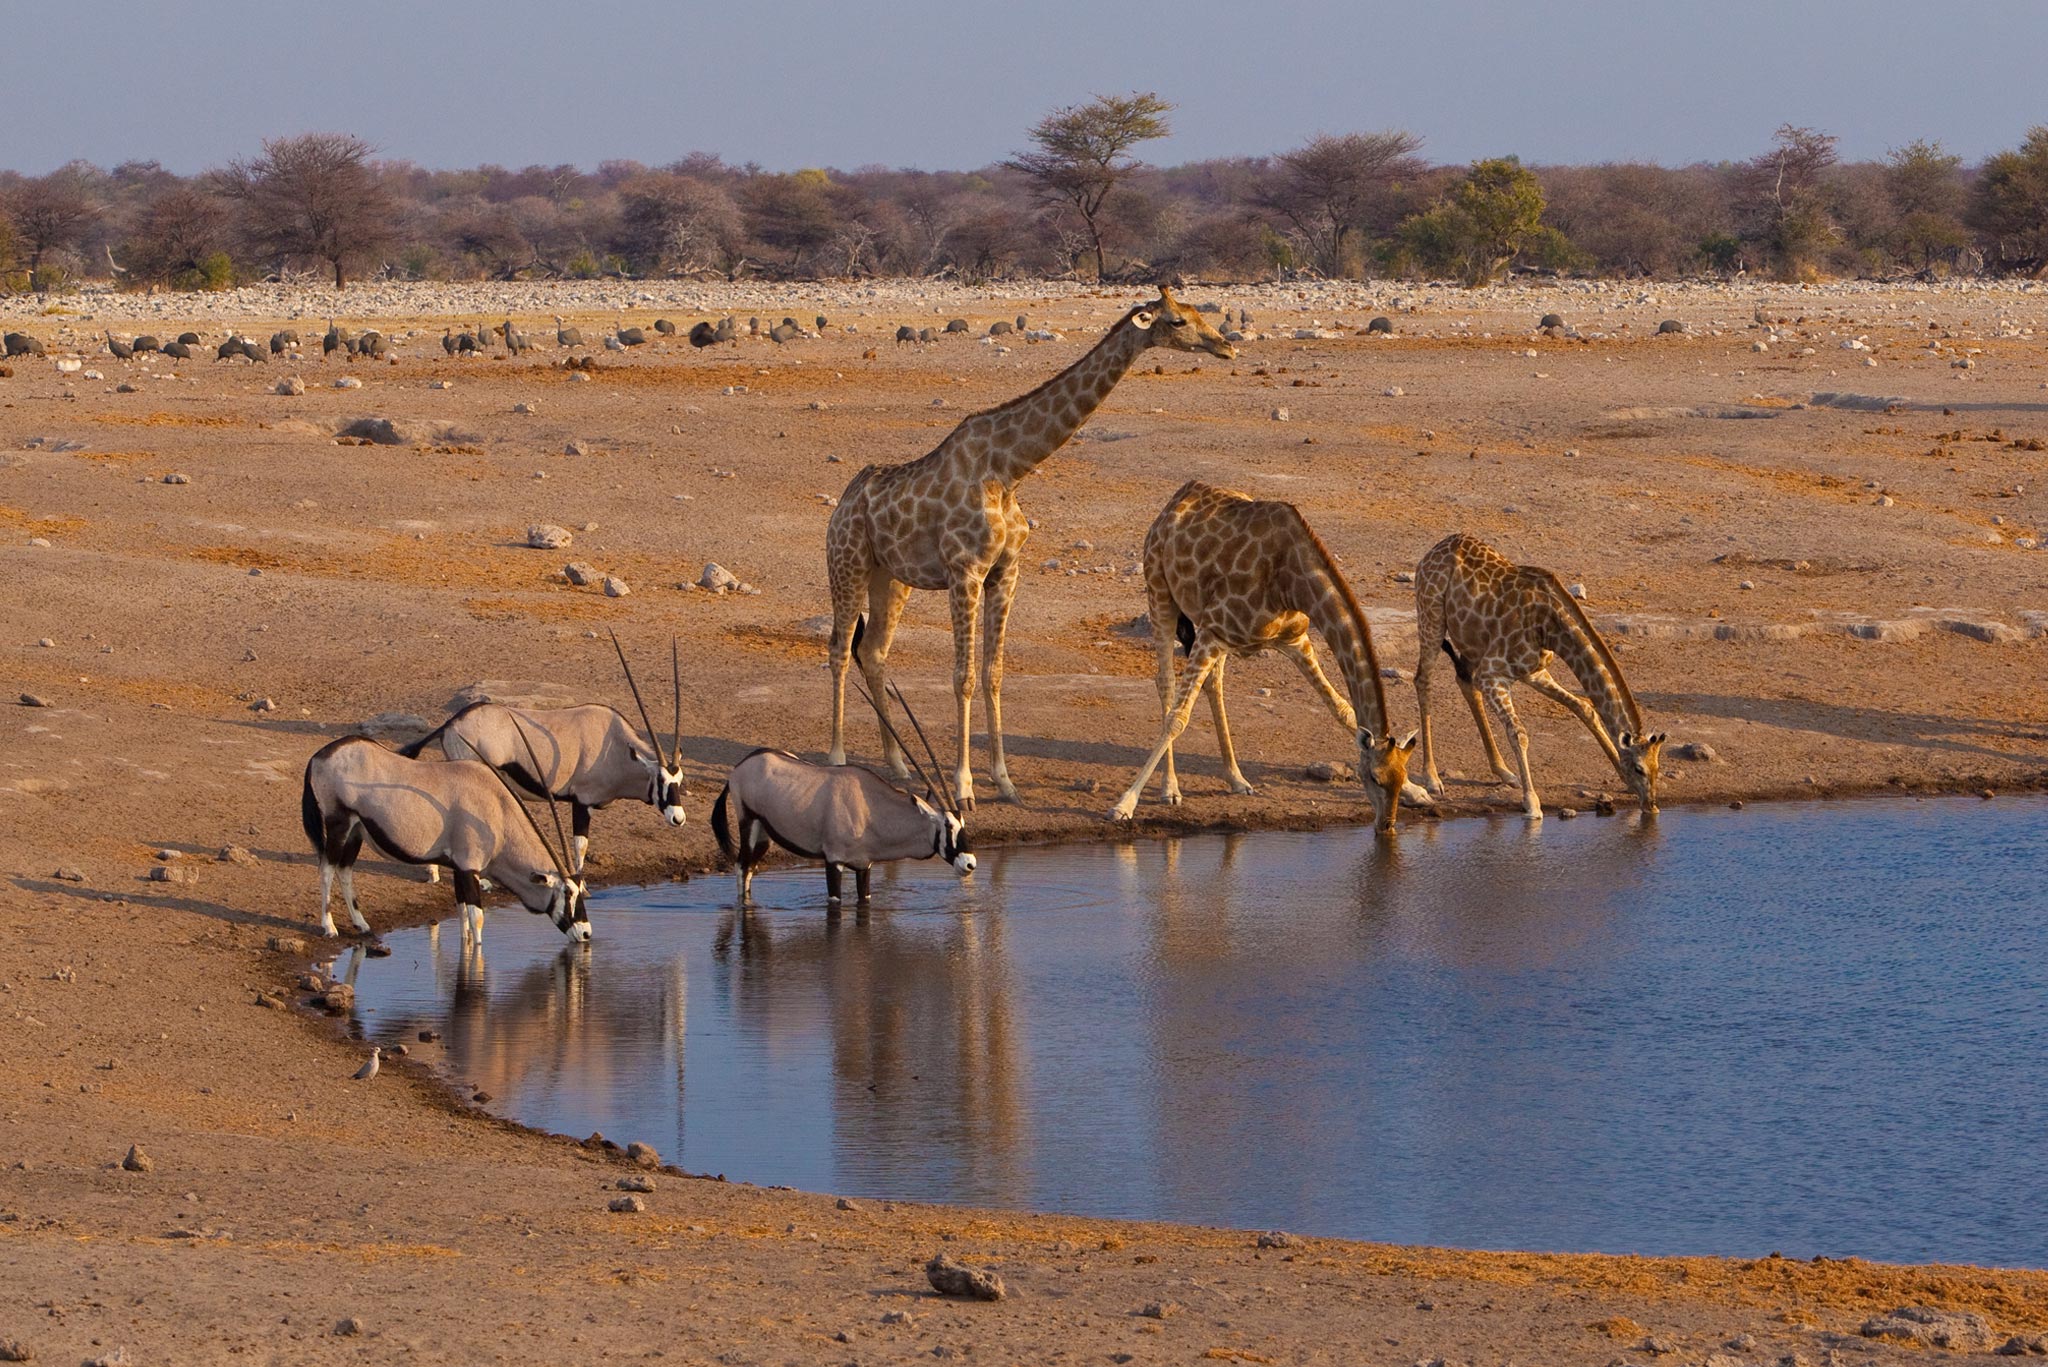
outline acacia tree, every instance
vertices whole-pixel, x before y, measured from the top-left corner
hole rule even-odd
[[[1104,204],[1140,164],[1128,154],[1136,145],[1165,136],[1171,131],[1164,116],[1174,107],[1151,92],[1126,96],[1098,96],[1087,104],[1064,107],[1045,116],[1028,133],[1037,150],[1019,153],[1002,164],[1028,177],[1041,201],[1072,208],[1082,220],[1095,261],[1097,279],[1107,277],[1102,216]]]
[[[1280,155],[1277,177],[1261,196],[1262,203],[1284,216],[1304,238],[1317,267],[1327,276],[1344,275],[1351,264],[1347,245],[1352,234],[1369,227],[1374,209],[1384,200],[1390,185],[1421,170],[1415,155],[1423,141],[1405,130],[1337,135],[1319,134],[1303,147]]]
[[[1918,140],[1888,153],[1881,175],[1887,198],[1898,220],[1895,249],[1905,260],[1917,257],[1921,270],[1931,269],[1938,258],[1952,260],[1967,243],[1967,233],[1961,220],[1966,193],[1960,175],[1961,157],[1947,152],[1940,143]]]
[[[1513,156],[1476,162],[1438,206],[1403,223],[1402,239],[1428,269],[1450,273],[1469,288],[1492,282],[1525,247],[1542,244],[1559,253],[1569,252],[1562,235],[1540,224],[1546,201],[1539,179]]]
[[[650,173],[624,184],[619,191],[621,210],[621,247],[629,258],[653,269],[691,276],[712,269],[727,273],[743,253],[745,233],[741,212],[731,196],[721,187],[685,174],[665,171]]]
[[[218,190],[243,208],[242,230],[258,253],[266,257],[312,259],[331,265],[337,289],[345,287],[348,268],[386,248],[395,236],[397,206],[369,163],[374,149],[361,139],[346,134],[318,133],[264,141],[260,157],[232,163],[215,177]]]
[[[2018,149],[1999,153],[1985,161],[1977,178],[1968,214],[1971,225],[1986,239],[1998,268],[2036,275],[2048,266],[2048,126],[2035,126]]]
[[[1823,176],[1837,162],[1836,137],[1812,129],[1786,124],[1777,129],[1772,149],[1744,164],[1738,177],[1741,188],[1739,206],[1748,220],[1745,236],[1759,243],[1777,259],[1781,273],[1789,277],[1811,273],[1828,251],[1841,240],[1841,233],[1827,202]]]
[[[192,186],[179,184],[154,196],[138,216],[130,239],[124,250],[128,271],[140,279],[186,289],[210,283],[225,283],[230,266],[223,253],[226,237],[226,214],[218,198]]]

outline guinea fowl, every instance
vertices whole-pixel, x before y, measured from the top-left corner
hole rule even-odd
[[[644,345],[648,340],[645,331],[639,327],[627,327],[619,326],[616,331],[617,340],[624,346],[630,347]]]
[[[709,321],[700,321],[693,326],[688,335],[688,339],[693,348],[701,348],[711,346],[719,340],[716,328]]]
[[[112,355],[118,359],[127,360],[132,359],[134,352],[132,344],[115,339],[110,331],[106,333],[108,348]]]
[[[557,345],[565,349],[586,345],[580,329],[565,325],[562,316],[555,314]]]
[[[139,355],[152,352],[159,352],[162,348],[162,344],[156,336],[148,334],[143,334],[135,337],[130,344],[134,354]]]
[[[654,327],[655,331],[665,336],[673,336],[677,330],[675,323],[665,318],[655,320]]]

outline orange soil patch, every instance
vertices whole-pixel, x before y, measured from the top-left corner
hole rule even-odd
[[[0,525],[19,528],[33,535],[49,536],[63,534],[78,530],[90,525],[87,519],[71,516],[34,517],[24,510],[7,505],[0,505]]]
[[[242,425],[243,420],[231,417],[201,414],[176,414],[158,412],[145,415],[105,413],[91,415],[91,420],[108,425],[163,427],[226,427]]]

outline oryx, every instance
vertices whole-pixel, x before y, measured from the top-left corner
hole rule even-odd
[[[927,790],[922,798],[905,791],[870,769],[854,765],[820,766],[775,749],[758,749],[734,766],[714,805],[711,825],[722,852],[738,864],[738,905],[747,906],[754,868],[766,854],[770,841],[805,858],[824,861],[829,904],[840,904],[843,869],[854,869],[858,903],[869,902],[871,865],[900,859],[942,857],[964,876],[977,866],[959,811],[900,740],[895,748],[909,759]],[[884,711],[869,697],[887,736],[897,739]],[[737,809],[737,841],[728,823],[728,799]],[[895,695],[924,743],[922,730],[899,692]],[[939,765],[925,742],[934,773]]]
[[[585,883],[568,871],[564,855],[548,842],[510,785],[490,766],[471,760],[429,762],[408,758],[365,736],[348,736],[324,746],[308,761],[302,796],[302,826],[317,852],[321,875],[321,931],[329,937],[338,933],[327,906],[337,872],[351,924],[360,933],[371,929],[357,908],[351,873],[366,834],[387,854],[406,863],[451,867],[465,942],[481,938],[483,878],[510,890],[531,913],[547,913],[562,932],[578,943],[590,939]],[[558,839],[562,837],[559,810],[553,813]]]
[[[675,705],[671,742],[664,748],[651,721],[615,632],[611,638],[647,731],[644,745],[625,717],[613,708],[598,704],[544,709],[517,708],[489,701],[470,704],[428,735],[398,751],[412,758],[437,741],[449,759],[477,759],[494,767],[526,793],[569,801],[571,808],[574,872],[583,871],[589,841],[590,813],[617,800],[638,800],[658,809],[672,827],[685,824],[684,783],[680,769],[680,694],[679,647],[672,637],[672,677]],[[531,738],[540,772],[531,770],[520,732]]]

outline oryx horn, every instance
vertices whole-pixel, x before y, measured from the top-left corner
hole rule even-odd
[[[892,683],[888,686],[899,706],[904,710],[914,729],[933,767],[934,772],[940,772],[942,768],[918,720],[898,686]],[[948,807],[957,811],[949,794],[946,801]]]
[[[525,727],[514,712],[508,708],[505,713],[512,721],[520,737],[536,781],[545,793],[562,853],[558,855],[554,846],[550,846],[543,835],[542,840],[565,883],[570,879],[567,855],[570,845],[562,824],[558,804],[552,791],[552,786],[543,775],[535,752]],[[536,824],[536,835],[541,834]],[[507,783],[508,792],[513,791]]]
[[[615,630],[608,627],[611,638],[637,707],[646,727],[650,745],[656,749],[658,761],[666,765],[667,757],[663,755],[658,732],[653,726],[637,685],[635,678],[618,639]],[[679,733],[679,715],[680,697],[678,680],[677,690],[678,726]]]
[[[904,743],[887,716],[885,711],[868,692],[864,685],[857,678],[853,685],[874,711],[881,726],[888,737],[892,741],[923,783],[935,803],[943,807],[945,803],[932,777],[915,757],[915,753]]]

